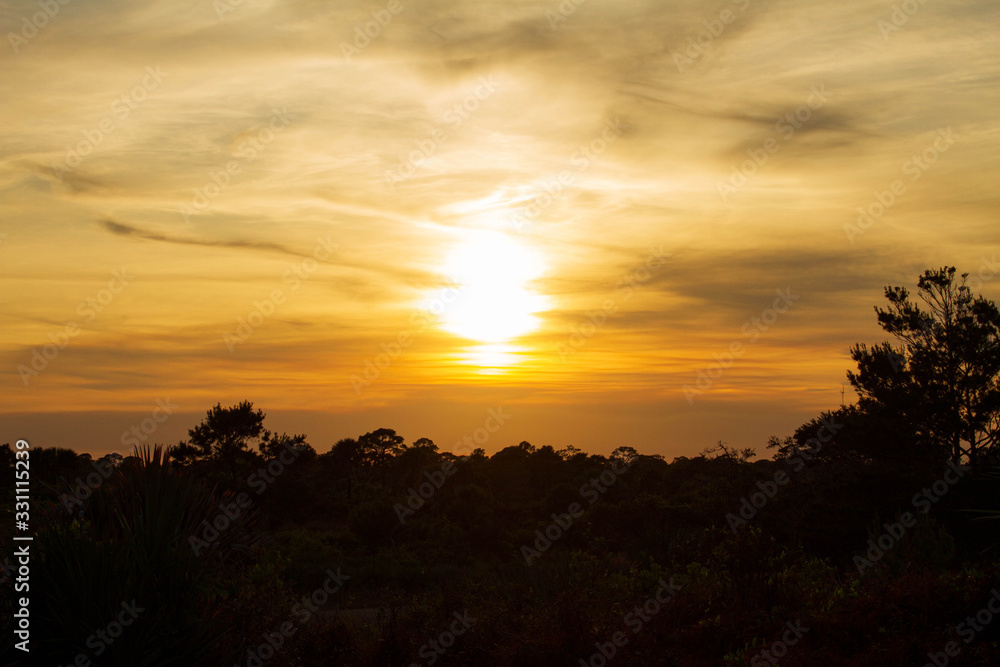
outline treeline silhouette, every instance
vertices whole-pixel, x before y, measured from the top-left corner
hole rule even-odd
[[[409,442],[388,427],[341,440],[319,454],[304,435],[273,434],[250,402],[212,408],[177,447],[142,447],[131,456],[93,457],[60,448],[31,450],[33,523],[37,526],[31,588],[34,658],[55,665],[572,665],[1000,665],[1000,622],[978,613],[1000,597],[1000,511],[997,433],[1000,414],[1000,315],[994,303],[973,294],[951,266],[922,274],[915,302],[904,288],[889,287],[876,317],[897,342],[852,348],[857,370],[847,374],[860,400],[820,414],[787,437],[770,439],[771,460],[721,444],[696,456],[667,460],[620,445],[607,456],[522,442],[496,451],[445,452],[426,437]],[[0,448],[3,473],[13,478],[14,453],[9,445]],[[11,628],[4,627],[5,658],[16,659]],[[11,620],[14,592],[2,598],[4,624]],[[135,617],[110,634],[127,605]],[[14,571],[6,570],[3,587],[12,588]],[[2,538],[14,533],[8,512]]]

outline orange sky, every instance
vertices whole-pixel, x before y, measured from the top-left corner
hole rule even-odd
[[[446,449],[483,426],[493,408],[512,415],[483,445],[490,452],[522,440],[605,453],[624,443],[664,456],[691,455],[719,440],[762,450],[768,435],[785,435],[817,411],[838,405],[852,342],[882,340],[872,312],[886,283],[912,286],[923,269],[949,264],[981,277],[981,293],[1000,300],[997,168],[1000,154],[1000,6],[989,0],[915,5],[911,16],[887,2],[624,1],[388,2],[73,2],[46,17],[35,2],[15,1],[0,8],[7,42],[0,51],[0,183],[4,204],[0,230],[0,442],[19,438],[95,452],[123,449],[123,433],[159,417],[147,439],[175,442],[216,402],[254,401],[280,430],[305,431],[320,452],[338,439],[386,426],[410,440],[429,436]]]

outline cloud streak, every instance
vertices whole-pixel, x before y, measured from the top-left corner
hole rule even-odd
[[[300,253],[274,242],[258,242],[246,240],[215,240],[188,238],[153,232],[109,219],[102,219],[98,223],[111,233],[120,236],[174,244],[237,249],[245,249],[275,252],[301,258],[309,255]]]

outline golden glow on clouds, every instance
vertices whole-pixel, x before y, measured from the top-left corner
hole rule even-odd
[[[464,362],[479,368],[481,374],[492,375],[500,374],[517,365],[522,359],[523,348],[513,345],[501,343],[490,343],[477,345],[467,349],[460,357]]]
[[[378,4],[265,1],[237,5],[220,17],[214,3],[183,0],[68,2],[16,52],[0,48],[0,198],[0,412],[145,410],[167,395],[191,411],[249,398],[268,408],[359,414],[385,408],[383,425],[406,429],[390,412],[434,398],[440,423],[449,422],[448,405],[479,405],[498,396],[533,407],[567,406],[557,437],[598,450],[610,439],[658,448],[668,418],[672,440],[695,451],[716,441],[706,429],[730,422],[734,433],[771,409],[802,415],[838,403],[851,342],[881,340],[871,309],[886,283],[911,285],[924,268],[952,263],[975,274],[1000,246],[996,182],[1000,167],[1000,2],[924,3],[899,30],[883,34],[877,21],[891,20],[892,4],[881,0],[742,2],[687,0],[585,2],[552,29],[555,0],[413,1],[348,61],[342,50]],[[741,327],[788,287],[802,298],[690,407],[682,389],[741,336]],[[904,174],[903,166],[950,126],[956,142],[852,243],[843,229]],[[73,321],[79,333],[26,384],[18,371]],[[123,267],[136,278],[91,320],[78,311]],[[779,147],[723,201],[718,188],[774,137]],[[627,298],[615,285],[641,267],[652,247],[670,258]],[[829,99],[790,135],[775,124],[807,103],[812,87],[822,86]],[[595,404],[644,414],[607,428],[578,427]],[[232,335],[278,290],[283,299],[231,352],[223,336]],[[610,300],[618,304],[607,320],[565,358],[558,351]],[[39,12],[36,0],[11,0],[0,11],[11,31]],[[739,17],[708,41],[698,35],[728,6]],[[436,312],[425,310],[451,286],[461,286],[459,297]],[[305,263],[326,237],[337,247],[325,262]],[[353,383],[379,360],[378,376],[357,392]],[[1000,299],[1000,278],[981,291]]]

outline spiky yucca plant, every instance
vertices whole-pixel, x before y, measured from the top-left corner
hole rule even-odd
[[[143,448],[120,466],[72,514],[57,515],[35,538],[37,553],[33,575],[33,602],[38,656],[53,664],[71,663],[80,652],[97,664],[143,666],[182,664],[186,666],[204,664],[225,625],[210,612],[214,591],[214,575],[243,548],[248,548],[260,538],[254,529],[254,508],[242,508],[235,518],[221,511],[235,500],[231,493],[216,493],[197,479],[169,466],[169,454],[160,446]],[[227,517],[212,546],[197,554],[189,543],[192,536],[202,536],[204,527],[221,516]],[[121,618],[133,620],[113,639],[107,629]],[[100,629],[113,641],[107,642],[96,633]]]

